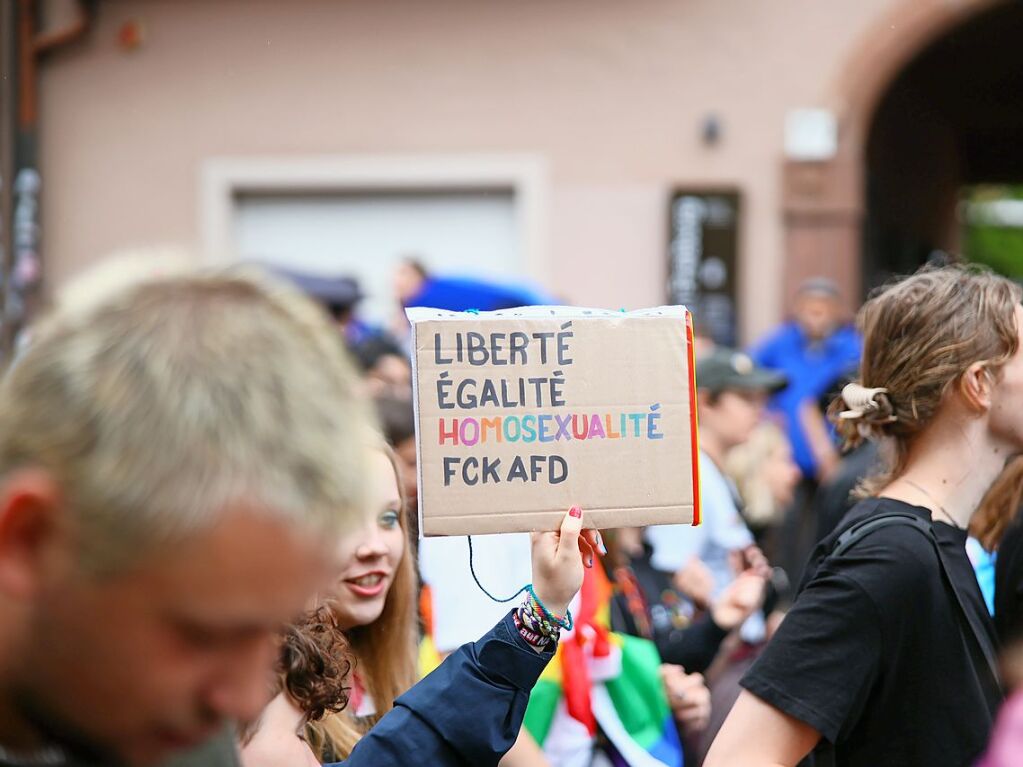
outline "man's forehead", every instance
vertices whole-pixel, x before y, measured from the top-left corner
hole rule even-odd
[[[252,620],[263,614],[283,613],[282,620],[301,608],[310,591],[314,591],[336,571],[335,553],[330,537],[300,529],[285,520],[242,508],[227,510],[215,524],[157,550],[136,568],[116,579],[111,585],[146,596],[164,608],[199,616],[211,621],[218,617],[233,621]]]

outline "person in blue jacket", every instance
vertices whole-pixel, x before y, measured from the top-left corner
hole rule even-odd
[[[839,453],[819,403],[835,386],[835,382],[845,377],[857,368],[862,351],[862,338],[853,326],[843,321],[838,286],[826,278],[813,278],[803,283],[797,293],[792,320],[784,324],[750,351],[750,355],[758,365],[784,374],[789,384],[774,394],[768,404],[769,410],[780,415],[796,461],[802,474],[793,505],[787,512],[778,539],[765,545],[765,550],[772,562],[781,567],[793,581],[797,581],[815,540],[819,521],[812,516],[811,502],[820,482],[826,482],[839,467]]]
[[[769,407],[783,416],[788,437],[791,442],[795,459],[807,479],[818,480],[820,467],[812,449],[800,412],[805,403],[816,403],[827,393],[834,382],[858,367],[862,349],[862,338],[853,326],[843,322],[838,286],[826,278],[813,278],[803,283],[798,290],[792,320],[785,323],[751,350],[750,355],[758,365],[784,373],[789,384],[772,397]]]
[[[402,307],[423,307],[456,311],[471,309],[482,311],[491,311],[529,305],[559,304],[555,297],[522,281],[505,280],[464,275],[440,275],[430,271],[417,259],[407,258],[398,265],[395,274],[395,293]]]
[[[398,698],[393,709],[361,739],[348,760],[334,764],[348,767],[413,765],[483,767],[497,764],[515,742],[522,724],[530,692],[553,654],[554,646],[538,652],[523,639],[516,628],[513,610],[479,641],[461,647],[406,694]]]
[[[484,767],[497,764],[514,743],[522,724],[530,692],[556,649],[558,630],[547,621],[530,613],[537,600],[528,596],[523,605],[510,612],[480,641],[460,647],[435,670],[395,702],[395,707],[357,744],[350,758],[341,764],[350,767],[396,767],[400,765],[428,765],[432,767]],[[559,532],[532,534],[533,586],[542,606],[557,616],[567,616],[569,602],[582,585],[584,561],[591,568],[600,545],[596,530],[582,531],[582,511],[573,507],[565,517]]]
[[[556,650],[560,629],[571,624],[567,605],[583,583],[583,557],[589,567],[601,546],[596,530],[582,531],[582,512],[574,507],[564,518],[559,531],[532,535],[532,583],[522,604],[505,615],[482,639],[459,648],[431,673],[394,702],[394,707],[360,739],[347,760],[330,764],[352,767],[424,764],[433,767],[495,767],[517,739],[532,688]],[[297,684],[284,683],[282,694],[291,705],[276,698],[265,711],[242,751],[243,767],[316,764],[311,750],[298,734],[304,726],[302,691],[330,687],[335,701],[315,700],[317,716],[339,700],[337,676],[325,668],[322,681],[309,676],[314,663],[302,663]]]

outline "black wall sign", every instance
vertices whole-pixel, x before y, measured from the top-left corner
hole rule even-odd
[[[739,205],[739,194],[732,192],[713,192],[693,190],[677,190],[671,198],[670,211],[668,301],[673,304],[683,304],[691,310],[697,327],[720,344],[735,346],[737,341],[737,284]]]

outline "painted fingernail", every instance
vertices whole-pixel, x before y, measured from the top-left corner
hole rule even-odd
[[[581,518],[582,512],[579,507],[574,506],[569,509],[569,516],[576,518]]]
[[[592,568],[593,566],[593,557],[591,556],[587,559],[586,563],[586,567],[588,568]]]
[[[608,551],[603,541],[601,533],[598,531],[596,535],[597,539],[597,543],[601,554],[603,555],[607,555]]]

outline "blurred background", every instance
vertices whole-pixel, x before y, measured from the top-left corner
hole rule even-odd
[[[696,764],[737,696],[739,679],[778,624],[812,547],[839,523],[854,488],[879,460],[871,443],[843,453],[824,414],[835,393],[857,375],[862,341],[849,321],[870,290],[895,274],[964,257],[1023,279],[1023,2],[1016,0],[87,0],[0,0],[0,363],[31,334],[31,317],[76,274],[114,252],[131,252],[157,271],[186,252],[206,265],[257,261],[293,280],[331,312],[363,375],[409,500],[405,524],[416,541],[417,454],[406,306],[484,310],[551,302],[616,309],[682,302],[696,316],[703,529],[608,531],[607,572],[622,597],[640,572],[650,585],[628,631],[647,635],[655,614],[671,637],[702,621],[724,601],[732,616],[692,671],[705,674],[710,714],[698,728],[676,711],[688,764]],[[423,639],[442,653],[482,634],[504,611],[473,585],[466,539],[424,539],[419,550]],[[528,537],[499,536],[476,554],[491,592],[511,593],[527,579]],[[993,604],[994,561],[976,540],[969,552],[986,598]],[[723,598],[748,569],[759,569],[752,599]],[[725,542],[700,533],[728,529]]]
[[[611,308],[681,302],[691,306],[708,336],[731,345],[749,344],[786,316],[797,286],[812,275],[833,279],[850,314],[873,284],[925,262],[959,252],[1018,277],[1023,275],[1023,71],[1018,62],[1023,4],[1006,0],[630,0],[526,0],[510,3],[457,0],[325,1],[201,0],[3,0],[0,13],[3,79],[0,91],[4,342],[9,345],[26,312],[81,268],[113,251],[156,242],[188,246],[211,262],[252,259],[311,277],[353,278],[366,321],[390,324],[399,302],[394,270],[408,258],[430,271],[508,285],[548,299]]]

